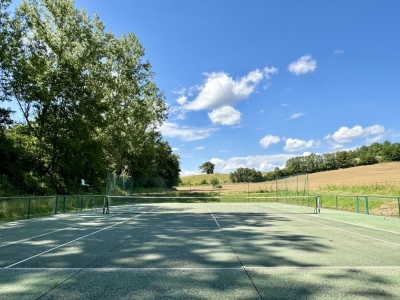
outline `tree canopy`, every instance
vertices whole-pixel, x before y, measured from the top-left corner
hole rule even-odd
[[[24,150],[35,155],[37,163],[31,172],[36,174],[42,184],[59,193],[68,193],[76,189],[80,178],[85,178],[99,187],[103,184],[107,172],[149,178],[165,176],[179,180],[179,157],[173,154],[167,142],[163,141],[159,128],[168,116],[164,95],[154,81],[150,63],[144,60],[144,48],[133,33],[127,33],[118,38],[110,32],[105,32],[105,27],[97,15],[90,17],[85,10],[75,9],[73,0],[24,0],[11,17],[6,11],[9,1],[1,1],[0,55],[1,97],[5,100],[12,99],[17,102],[25,121],[17,133],[30,141]],[[0,110],[0,122],[10,124],[10,110]],[[4,134],[11,135],[11,129]]]
[[[202,173],[211,174],[215,173],[214,172],[215,164],[214,164],[210,162],[206,162],[200,166],[199,165],[199,169],[200,169]]]

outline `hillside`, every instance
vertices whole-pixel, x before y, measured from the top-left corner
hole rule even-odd
[[[329,186],[352,186],[381,185],[394,185],[400,187],[400,162],[392,162],[388,163],[384,163],[350,168],[310,174],[308,175],[309,187],[310,191],[324,190]],[[208,175],[205,174],[199,175],[180,177],[184,183],[191,181],[191,186],[184,186],[178,187],[178,190],[187,190],[189,189],[202,191],[211,189],[210,185],[199,185],[202,180],[209,182],[213,176],[217,177],[222,185],[221,192],[238,191],[246,191],[248,188],[253,191],[258,190],[270,190],[273,186],[272,182],[251,183],[250,187],[246,184],[233,184],[229,182],[229,174],[220,174]]]

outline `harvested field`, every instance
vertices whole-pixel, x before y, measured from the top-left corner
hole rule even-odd
[[[391,184],[400,186],[400,162],[391,162],[365,166],[355,167],[351,168],[310,174],[308,175],[309,187],[309,191],[315,191],[329,185],[344,185],[355,186],[360,185]],[[221,192],[247,191],[248,189],[251,191],[265,191],[274,190],[274,186],[273,182],[262,182],[260,183],[250,183],[249,186],[246,184],[222,184]],[[195,186],[182,186],[177,189],[181,191],[186,191],[190,189],[193,191],[213,191],[212,187],[208,185],[199,185]]]

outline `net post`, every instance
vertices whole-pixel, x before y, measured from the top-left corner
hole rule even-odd
[[[368,196],[365,196],[365,213],[368,214],[369,214],[368,200]]]
[[[400,197],[398,197],[398,215],[400,219]]]
[[[356,196],[356,212],[359,213],[359,196]]]

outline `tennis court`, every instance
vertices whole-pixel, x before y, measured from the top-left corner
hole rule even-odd
[[[132,204],[110,207],[110,214],[103,214],[100,209],[0,224],[0,299],[400,299],[400,219],[325,210],[318,214],[313,214],[313,208],[279,203],[211,203],[152,203]]]

